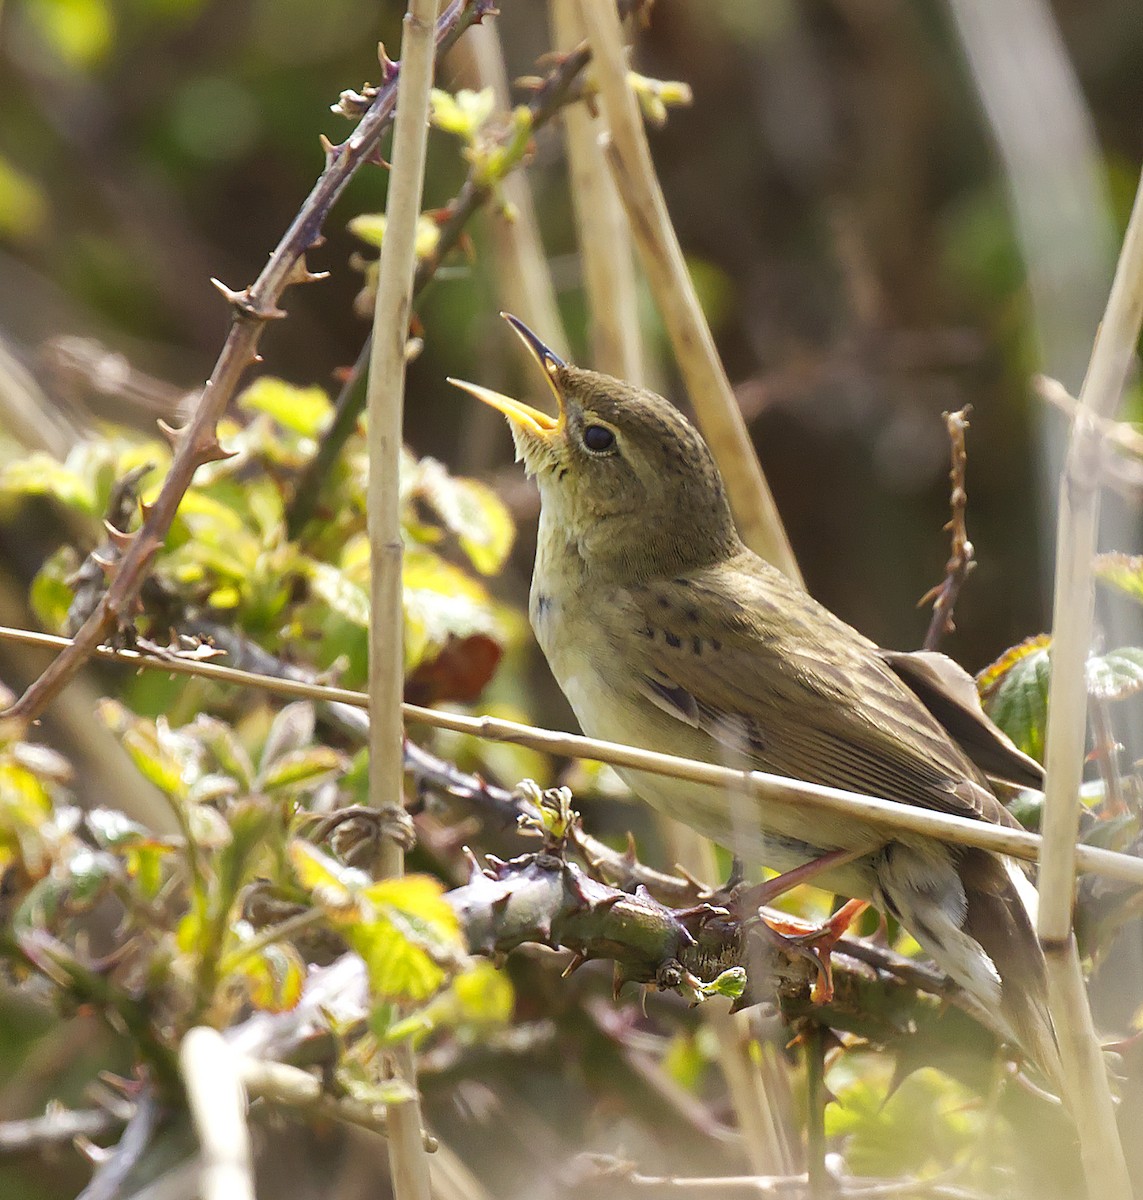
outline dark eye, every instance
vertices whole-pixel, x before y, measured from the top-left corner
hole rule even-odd
[[[606,452],[615,446],[615,435],[610,429],[604,426],[595,424],[586,426],[583,432],[583,443],[591,451],[597,453]]]

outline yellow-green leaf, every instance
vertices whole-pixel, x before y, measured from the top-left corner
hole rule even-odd
[[[1108,553],[1097,556],[1095,562],[1095,573],[1099,580],[1136,601],[1143,603],[1143,555],[1130,556],[1125,554]]]
[[[1042,762],[1047,720],[1047,703],[1050,669],[1049,651],[1050,637],[1041,634],[1010,649],[977,676],[977,687],[986,713],[1024,752]]]
[[[242,393],[238,400],[239,406],[249,411],[263,412],[284,428],[303,436],[316,438],[323,432],[332,418],[333,405],[325,391],[317,386],[299,387],[274,377],[265,376],[258,379]]]

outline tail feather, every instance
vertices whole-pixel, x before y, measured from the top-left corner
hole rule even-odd
[[[1046,963],[1034,928],[1036,891],[1018,867],[981,850],[965,851],[959,864],[967,901],[963,930],[981,946],[1001,977],[1000,1016],[1033,1064],[1063,1097],[1063,1074],[1058,1045],[1050,1014]]]
[[[1036,891],[1015,865],[991,853],[974,848],[952,853],[901,841],[888,846],[878,876],[877,902],[898,917],[933,958],[965,990],[984,1020],[1002,1036],[1015,1043],[1062,1098],[1064,1081],[1058,1046],[1048,1007],[1047,969],[1034,926]]]

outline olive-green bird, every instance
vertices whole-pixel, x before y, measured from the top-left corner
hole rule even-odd
[[[989,787],[988,776],[1036,787],[1041,770],[986,719],[969,676],[943,655],[885,653],[746,547],[736,531],[719,471],[701,435],[668,401],[646,390],[563,362],[517,319],[508,317],[543,369],[560,408],[558,418],[478,385],[452,381],[507,415],[518,456],[539,485],[542,506],[530,600],[530,620],[555,677],[587,735],[715,763],[756,769],[1002,825],[1015,824]],[[1045,966],[1034,930],[1035,890],[1017,865],[996,855],[905,834],[888,836],[841,816],[776,805],[691,783],[619,769],[637,795],[749,861],[785,872],[839,849],[861,851],[860,857],[825,872],[816,882],[841,894],[867,900],[899,919],[1005,1035],[1019,1044],[1049,1078],[1058,1079],[1058,1053],[1047,1008]]]

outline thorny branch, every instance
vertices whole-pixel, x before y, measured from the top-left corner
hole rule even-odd
[[[956,630],[953,617],[956,602],[963,584],[975,566],[974,548],[967,535],[965,516],[967,504],[965,477],[967,458],[965,437],[972,409],[969,405],[955,412],[943,414],[951,443],[951,467],[949,477],[952,485],[950,498],[951,520],[943,527],[951,533],[951,554],[946,564],[944,580],[925,594],[918,603],[919,608],[932,601],[933,613],[922,647],[927,651],[937,650],[942,640]]]
[[[199,466],[227,457],[217,438],[217,426],[247,368],[256,361],[257,347],[267,322],[286,316],[277,304],[288,285],[322,278],[306,269],[304,253],[319,242],[324,221],[351,178],[364,163],[376,160],[379,140],[391,123],[395,107],[399,64],[383,61],[384,77],[355,131],[340,145],[326,144],[326,167],[253,285],[239,292],[217,285],[234,309],[231,327],[211,375],[187,424],[177,431],[163,425],[175,449],[171,467],[153,504],[144,510],[142,528],[135,534],[122,537],[122,557],[116,565],[102,601],[77,633],[71,646],[62,652],[5,715],[29,720],[35,718],[87,661],[108,634],[132,614],[152,560],[163,543],[184,494]],[[466,28],[492,11],[492,0],[452,0],[436,24],[437,53],[441,55]]]

